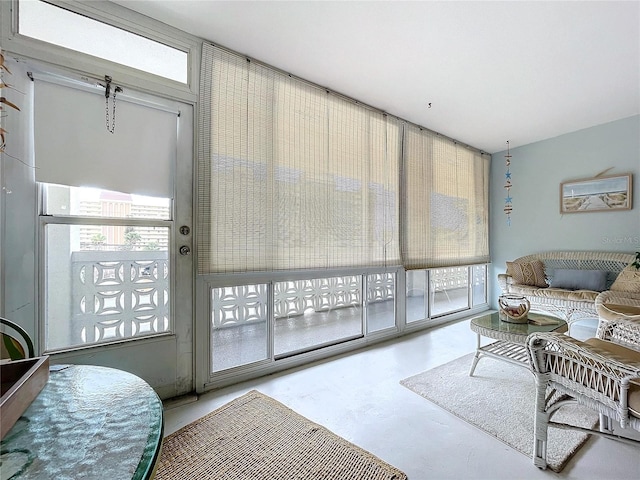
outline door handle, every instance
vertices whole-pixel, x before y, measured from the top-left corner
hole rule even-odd
[[[184,245],[179,248],[179,253],[184,256],[190,255],[191,253],[191,251],[189,247],[185,245]]]

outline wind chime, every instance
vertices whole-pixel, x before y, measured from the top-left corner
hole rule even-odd
[[[507,216],[507,225],[511,227],[511,214],[513,209],[512,202],[512,198],[510,194],[510,190],[512,185],[511,180],[511,174],[510,170],[511,158],[510,152],[509,141],[507,141],[507,153],[505,156],[506,162],[505,183],[504,187],[506,190],[506,195],[505,200],[504,211]]]

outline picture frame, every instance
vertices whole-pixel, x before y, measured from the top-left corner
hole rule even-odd
[[[605,176],[564,182],[560,183],[560,213],[583,213],[601,211],[609,211],[628,210],[632,209],[632,174],[623,174],[625,175]]]

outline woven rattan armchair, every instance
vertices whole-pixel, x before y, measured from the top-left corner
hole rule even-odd
[[[536,394],[533,462],[538,468],[546,469],[548,426],[582,431],[611,438],[640,446],[639,440],[613,434],[614,420],[623,429],[640,430],[640,316],[627,316],[619,315],[616,319],[610,318],[603,327],[598,329],[597,337],[583,342],[563,334],[553,333],[534,333],[527,338],[527,349],[536,383]],[[581,427],[551,421],[553,415],[560,407],[576,403],[587,406],[600,414],[599,431],[591,430]]]
[[[628,292],[604,291],[597,296],[595,300],[595,308],[598,314],[599,320],[598,328],[602,329],[607,327],[609,322],[620,317],[629,317],[633,318],[640,315],[640,292]],[[637,349],[638,340],[631,332],[631,338],[626,341],[624,337],[627,333],[621,330],[608,333],[596,334],[600,339],[602,335],[617,343],[631,343],[631,348]],[[622,338],[610,337],[612,335],[622,335]]]

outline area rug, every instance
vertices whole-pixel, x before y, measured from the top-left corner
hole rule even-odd
[[[253,390],[168,436],[164,440],[156,476],[156,480],[204,480],[208,479],[259,480],[283,479],[316,480],[407,480],[405,474],[377,457],[302,416],[272,398]]]
[[[474,354],[470,354],[446,364],[405,379],[399,382],[411,390],[531,458],[533,453],[534,412],[535,404],[535,382],[533,376],[527,369],[505,362],[485,357],[480,360],[472,377],[468,375]],[[548,428],[547,459],[549,468],[559,473],[569,460],[588,439],[590,435],[580,432]],[[596,412],[581,406],[562,407],[554,416],[554,420],[589,428],[597,425],[598,417]]]

